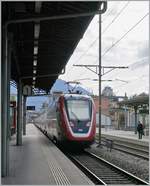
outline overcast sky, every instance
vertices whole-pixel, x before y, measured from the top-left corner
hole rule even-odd
[[[110,82],[106,81],[102,81],[102,89],[106,86],[112,87],[116,95],[124,95],[126,91],[128,96],[135,94],[139,94],[143,92],[149,92],[149,50],[148,46],[149,40],[149,1],[108,1],[108,7],[107,11],[102,17],[102,66],[128,66],[128,69],[116,69],[101,77],[105,80],[111,79],[115,81]],[[64,75],[60,75],[59,78],[67,81],[90,78],[91,79],[97,79],[99,75],[97,75],[83,67],[73,67],[73,64],[82,64],[89,65],[94,64],[98,65],[99,61],[98,60],[98,39],[99,33],[98,29],[99,25],[99,18],[96,14],[85,33],[83,38],[80,41],[76,49],[68,62],[66,68],[66,72]],[[98,94],[98,81],[86,80],[81,80],[82,85],[93,91],[94,94]],[[107,52],[106,52],[111,46],[112,48]]]

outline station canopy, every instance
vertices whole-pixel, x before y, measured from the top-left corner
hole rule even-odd
[[[130,107],[130,106],[133,107],[135,106],[136,107],[143,105],[149,105],[149,96],[147,95],[138,95],[140,96],[136,96],[128,100],[122,101],[118,103],[121,105],[126,105]]]
[[[11,79],[18,83],[20,77],[24,85],[28,85],[37,88],[41,89],[47,92],[50,90],[53,84],[58,77],[59,74],[61,74],[64,68],[75,49],[78,43],[83,36],[85,31],[86,30],[94,15],[94,13],[87,16],[78,16],[79,14],[86,13],[91,13],[99,10],[102,2],[54,2],[26,1],[21,2],[2,1],[2,25],[4,29],[7,26],[8,35],[11,41]],[[2,29],[2,38],[4,35],[6,30]]]

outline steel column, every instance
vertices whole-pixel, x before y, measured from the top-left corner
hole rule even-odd
[[[2,86],[1,84],[2,90],[2,123],[1,138],[2,142],[1,157],[1,167],[2,175],[3,177],[8,175],[9,173],[9,138],[10,122],[9,124],[10,118],[10,109],[9,111],[10,103],[10,65],[11,61],[10,41],[8,44],[8,36],[6,27],[3,28],[2,37]]]
[[[137,111],[138,107],[136,106],[134,106],[135,116],[135,134],[137,134]]]
[[[101,144],[101,14],[99,14],[99,147]]]
[[[8,73],[7,88],[8,92],[7,97],[8,102],[7,103],[7,112],[8,112],[7,116],[8,122],[8,126],[7,130],[8,138],[11,139],[11,126],[10,121],[11,123],[10,118],[10,89],[11,73],[11,61],[12,45],[12,38],[13,40],[12,35],[11,33],[8,33]]]
[[[16,144],[18,145],[22,145],[22,88],[23,90],[21,79],[20,79],[18,84],[18,88],[17,101],[17,140]]]
[[[27,97],[25,96],[23,96],[23,135],[26,135],[26,103]]]
[[[7,32],[6,28],[3,28],[2,37],[2,81],[3,83],[1,84],[2,96],[2,124],[1,137],[2,142],[1,157],[1,166],[2,176],[6,176],[8,173],[7,161],[8,155],[7,149],[8,145],[7,134],[7,64],[8,66],[7,61]],[[5,103],[6,101],[6,105]]]

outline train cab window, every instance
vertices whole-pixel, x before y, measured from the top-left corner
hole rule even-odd
[[[70,120],[81,120],[79,121],[90,120],[91,118],[91,105],[89,100],[67,100],[67,109],[68,115]]]

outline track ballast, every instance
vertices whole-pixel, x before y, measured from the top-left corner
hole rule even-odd
[[[148,183],[133,175],[116,166],[97,156],[95,154],[84,151],[84,152],[76,154],[75,153],[71,154],[68,155],[71,160],[80,168],[81,168],[86,175],[90,177],[93,182],[98,185],[99,184],[105,185],[112,184],[126,184],[144,185],[148,185]]]

